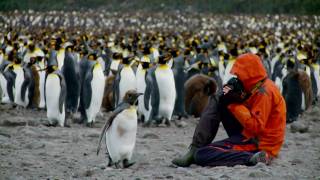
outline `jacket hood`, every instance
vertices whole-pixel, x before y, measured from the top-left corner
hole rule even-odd
[[[242,82],[246,91],[249,92],[251,91],[255,84],[264,79],[268,76],[265,69],[259,56],[250,53],[246,53],[237,57],[235,62],[231,70],[231,74],[233,74],[237,76]]]

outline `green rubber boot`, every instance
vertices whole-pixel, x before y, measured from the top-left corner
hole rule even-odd
[[[194,160],[193,156],[197,148],[193,146],[190,146],[189,150],[186,154],[181,157],[173,159],[172,162],[174,164],[180,167],[189,167],[194,161]]]

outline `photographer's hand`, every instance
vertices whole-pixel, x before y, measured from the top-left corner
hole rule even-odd
[[[225,95],[231,90],[233,89],[231,88],[227,85],[226,84],[223,88],[223,95]]]

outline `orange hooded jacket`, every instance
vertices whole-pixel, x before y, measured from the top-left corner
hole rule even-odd
[[[252,93],[250,97],[242,104],[232,104],[227,107],[240,122],[244,128],[242,134],[247,138],[256,138],[259,143],[258,150],[263,150],[274,157],[277,156],[284,141],[286,122],[286,107],[285,102],[277,87],[271,80],[267,78],[267,73],[259,57],[256,55],[247,53],[239,56],[231,69],[231,73],[237,76],[242,82],[246,91]],[[255,88],[257,84],[264,79],[262,84],[259,88]]]

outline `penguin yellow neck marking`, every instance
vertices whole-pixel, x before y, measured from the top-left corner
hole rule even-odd
[[[132,105],[127,109],[130,111],[135,111],[136,110],[136,106]]]
[[[21,65],[19,64],[14,64],[16,63],[12,64],[14,70],[15,69],[21,68]]]
[[[170,69],[168,68],[170,67],[166,64],[160,64],[158,68],[162,70]]]
[[[98,68],[102,68],[101,67],[100,63],[96,63],[94,66],[94,69]]]
[[[54,73],[52,73],[47,76],[53,78],[54,77],[58,77],[58,75]]]
[[[233,58],[228,61],[233,62],[237,59]]]

